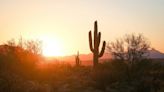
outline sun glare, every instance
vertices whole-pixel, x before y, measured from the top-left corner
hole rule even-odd
[[[61,42],[57,39],[54,39],[49,37],[45,37],[40,39],[43,41],[43,46],[42,51],[43,49],[43,55],[47,57],[58,56],[63,56],[64,54],[62,50],[62,46]]]

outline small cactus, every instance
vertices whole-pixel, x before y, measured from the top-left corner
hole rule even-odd
[[[79,52],[78,50],[76,57],[75,55],[75,59],[76,63],[75,61],[76,65],[76,66],[80,66],[81,62],[80,63]]]
[[[101,37],[101,32],[98,32],[97,21],[95,21],[94,26],[94,43],[92,46],[92,40],[93,42],[92,37],[91,31],[89,31],[89,42],[90,50],[92,51],[93,55],[93,66],[96,66],[98,63],[98,58],[103,56],[106,44],[106,43],[107,42],[103,41],[103,45],[101,50],[99,53],[99,48]]]

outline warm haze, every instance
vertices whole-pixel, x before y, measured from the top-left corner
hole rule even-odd
[[[164,24],[164,0],[0,0],[0,92],[164,92]]]
[[[102,33],[102,40],[111,41],[127,33],[143,33],[151,42],[151,47],[155,48],[160,51],[164,52],[164,20],[164,0],[0,0],[0,43],[3,43],[12,38],[17,39],[21,36],[26,39],[39,39],[43,41],[43,54],[47,56],[58,56],[75,54],[79,49],[80,53],[90,53],[88,42],[88,34],[89,30],[93,30],[93,21],[98,20],[98,25],[99,29]]]

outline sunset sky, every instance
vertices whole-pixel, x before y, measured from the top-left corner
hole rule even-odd
[[[88,34],[89,30],[93,30],[93,24],[95,20],[97,20],[99,29],[102,33],[102,40],[111,41],[124,35],[128,33],[143,33],[143,35],[151,41],[151,46],[156,49],[160,51],[164,52],[164,0],[0,0],[0,42],[1,44],[13,38],[17,39],[21,36],[26,39],[42,39],[44,44],[48,44],[46,48],[47,51],[51,50],[51,48],[55,48],[51,51],[57,52],[56,55],[67,55],[74,54],[78,51],[85,54],[90,53],[88,41]]]

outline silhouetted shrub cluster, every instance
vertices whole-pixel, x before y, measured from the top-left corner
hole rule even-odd
[[[96,67],[86,66],[71,66],[70,64],[62,63],[46,63],[45,64],[46,60],[38,54],[31,52],[32,51],[21,47],[13,45],[2,45],[0,48],[0,92],[164,92],[164,68],[163,64],[152,61],[147,59],[140,61],[136,62],[132,65],[125,61],[110,61],[98,64]]]
[[[28,74],[30,75],[24,76],[23,76],[15,71],[10,72],[6,71],[0,71],[0,92],[90,92],[94,91],[99,92],[163,92],[159,90],[163,90],[164,80],[163,75],[164,67],[159,64],[154,64],[149,61],[143,61],[138,63],[132,67],[131,67],[125,62],[117,61],[113,61],[111,62],[107,62],[100,64],[96,67],[93,68],[89,66],[83,66],[75,67],[68,64],[47,64],[39,68],[27,70],[24,70],[24,68],[19,68],[23,72]],[[12,66],[15,67],[17,66]],[[154,91],[157,90],[159,91]]]

